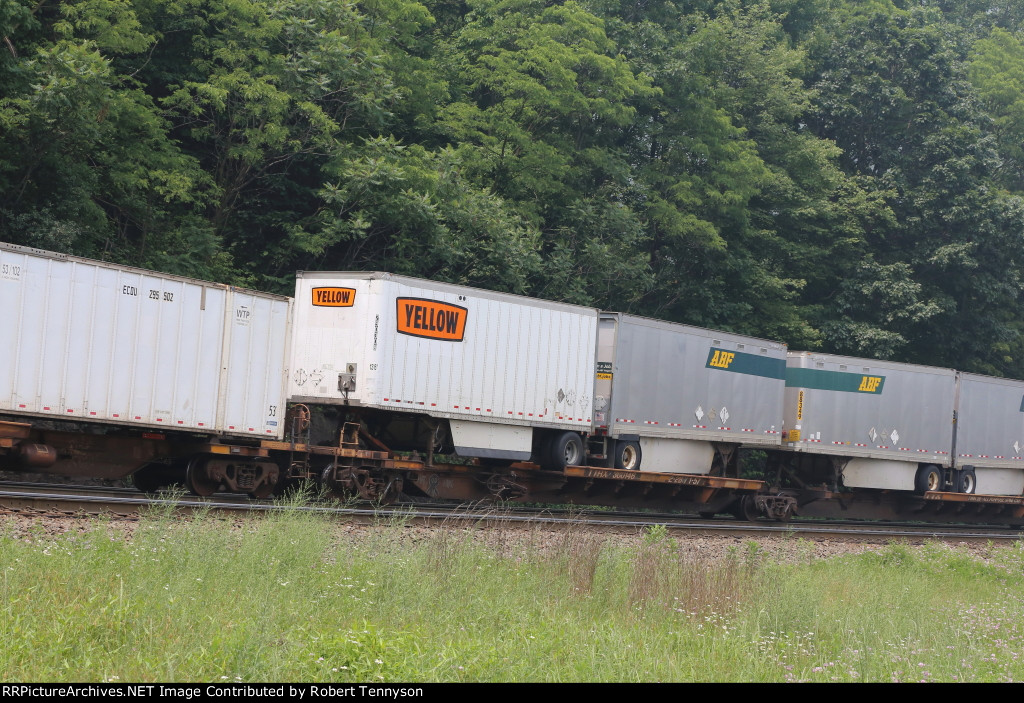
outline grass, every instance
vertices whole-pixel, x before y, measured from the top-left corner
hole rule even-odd
[[[97,520],[87,532],[61,536],[0,534],[0,667],[8,681],[313,681],[324,682],[555,681],[1005,681],[1024,679],[1024,546],[991,548],[985,561],[940,543],[918,548],[894,545],[859,555],[817,561],[810,556],[780,565],[753,541],[720,558],[699,557],[663,528],[653,528],[637,544],[623,545],[575,526],[553,533],[505,527],[484,531],[466,523],[441,531],[414,531],[399,519],[356,537],[325,516],[294,511],[230,522],[208,514],[185,522],[159,510],[145,517],[131,538]]]

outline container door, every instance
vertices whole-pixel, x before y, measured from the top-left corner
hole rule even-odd
[[[602,313],[599,320],[594,405],[594,427],[598,429],[608,429],[611,410],[615,356],[618,322],[618,315]]]

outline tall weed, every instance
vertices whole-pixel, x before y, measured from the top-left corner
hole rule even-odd
[[[23,537],[0,531],[0,666],[10,680],[211,681],[311,680],[324,681],[1005,681],[1024,677],[1024,547],[988,548],[985,560],[944,545],[894,545],[858,556],[816,561],[807,552],[793,563],[775,563],[771,551],[752,541],[714,558],[658,527],[629,545],[572,524],[486,527],[471,520],[424,532],[404,517],[357,530],[296,503],[276,514],[228,519],[205,513],[182,521],[166,506],[146,515],[130,538],[98,520],[85,532],[53,536],[40,530]]]

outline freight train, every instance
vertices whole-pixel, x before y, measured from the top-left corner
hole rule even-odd
[[[0,305],[7,322],[0,340],[0,469],[111,479],[131,478],[141,491],[180,481],[199,496],[226,490],[262,498],[301,480],[315,483],[325,494],[388,503],[398,500],[513,501],[689,510],[708,516],[728,512],[747,519],[818,515],[1024,525],[1024,382],[899,363],[790,351],[782,343],[578,306],[383,273],[298,272],[292,298],[0,243]]]

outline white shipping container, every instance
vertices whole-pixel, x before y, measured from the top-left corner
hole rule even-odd
[[[1024,490],[1024,381],[965,373],[961,372],[958,376],[959,380],[956,429],[956,463],[959,468],[974,466],[977,482],[976,493],[992,495],[1020,495]]]
[[[301,272],[297,275],[292,369],[288,394],[292,401],[359,406],[449,418],[456,448],[482,455],[492,448],[495,456],[525,458],[529,455],[531,434],[522,427],[541,427],[591,431],[597,310],[383,273]]]
[[[0,335],[0,412],[12,415],[42,416],[218,434],[282,438],[291,299],[247,291],[222,285],[0,243],[0,309],[5,312],[7,333]]]

